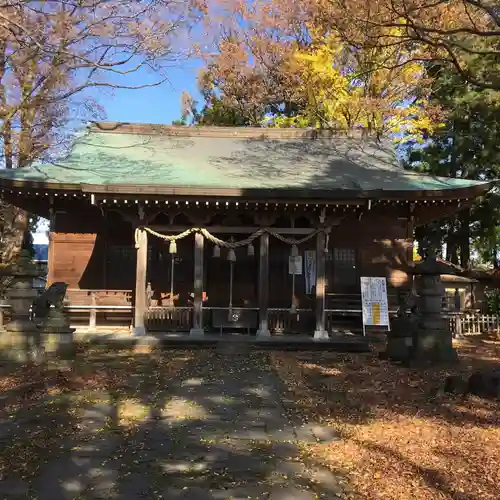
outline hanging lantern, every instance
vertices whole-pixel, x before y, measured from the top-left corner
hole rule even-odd
[[[291,256],[293,257],[297,257],[299,255],[299,251],[297,246],[298,245],[294,244],[291,249]]]
[[[219,245],[215,245],[213,251],[213,258],[220,258],[221,253]]]
[[[173,241],[170,241],[169,249],[169,253],[172,254],[176,254],[177,252],[177,245],[175,240],[171,240]]]
[[[231,262],[235,262],[236,260],[235,250],[232,248],[230,248],[227,255],[227,260]]]
[[[247,247],[247,254],[249,257],[253,257],[255,255],[255,251],[254,247],[252,243],[249,243]]]

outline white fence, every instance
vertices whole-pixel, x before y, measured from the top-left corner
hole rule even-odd
[[[498,334],[500,333],[500,316],[484,314],[477,312],[464,312],[460,313],[453,313],[449,314],[449,323],[451,332],[454,336],[467,335],[489,334],[493,333]]]

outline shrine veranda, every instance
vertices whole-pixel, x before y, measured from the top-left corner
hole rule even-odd
[[[172,127],[160,125],[94,123],[79,137],[67,157],[54,162],[0,172],[0,185],[5,201],[50,220],[48,282],[65,281],[75,322],[80,318],[79,306],[100,306],[97,322],[108,324],[132,324],[138,335],[146,331],[206,333],[236,330],[258,335],[307,334],[322,338],[339,329],[359,331],[361,323],[360,276],[386,276],[390,308],[395,307],[394,294],[398,288],[411,286],[411,279],[404,270],[412,258],[414,227],[455,213],[489,191],[491,183],[458,179],[431,177],[402,169],[391,145],[356,132],[348,134],[314,130],[210,127]]]

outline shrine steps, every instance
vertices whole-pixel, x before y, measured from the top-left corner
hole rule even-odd
[[[155,333],[141,337],[135,337],[131,335],[96,335],[88,341],[92,344],[113,347],[133,348],[137,346],[148,345],[167,349],[178,348],[202,348],[220,348],[228,345],[246,347],[244,349],[290,351],[327,351],[361,353],[370,351],[368,339],[360,335],[335,335],[328,339],[322,340],[315,340],[312,336],[304,335],[276,335],[268,337],[258,337],[254,335],[245,335],[236,333],[214,334],[206,334],[202,336],[191,336],[187,333]]]

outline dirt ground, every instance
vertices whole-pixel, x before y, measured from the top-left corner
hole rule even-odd
[[[86,348],[85,354],[80,353],[69,367],[66,363],[54,362],[42,365],[12,365],[6,362],[0,363],[0,481],[7,481],[14,476],[27,480],[37,475],[41,467],[61,454],[67,439],[80,433],[80,410],[91,403],[96,404],[110,395],[124,402],[119,414],[121,427],[128,429],[135,416],[129,407],[143,406],[136,403],[144,391],[151,398],[164,389],[171,377],[193,356],[191,352],[179,350],[160,355],[153,353],[135,353]],[[140,373],[139,379],[133,378]]]
[[[467,374],[476,369],[500,367],[500,342],[476,340],[460,342],[457,347],[461,360],[459,365],[426,370],[408,369],[378,359],[375,346],[372,354],[302,353],[273,353],[270,359],[296,402],[296,410],[305,421],[326,423],[339,433],[339,439],[334,443],[310,445],[304,448],[304,454],[347,476],[360,498],[374,500],[435,500],[440,499],[483,500],[500,498],[500,401],[487,401],[474,397],[433,397],[434,391],[448,374]]]
[[[318,470],[328,468],[333,475],[349,485],[348,493],[338,497],[360,500],[421,500],[426,499],[486,500],[499,498],[500,470],[500,402],[483,400],[475,397],[434,397],[436,389],[448,374],[468,374],[475,370],[500,366],[500,342],[477,340],[457,344],[461,364],[425,370],[404,368],[378,359],[376,346],[369,354],[349,354],[310,352],[276,352],[262,356],[262,367],[273,367],[284,383],[283,401],[293,421],[330,427],[339,437],[326,443],[299,442],[301,454],[296,460]],[[130,455],[130,442],[142,443],[136,428],[154,406],[168,400],[173,378],[190,364],[204,366],[206,353],[174,350],[161,353],[119,351],[113,352],[88,349],[67,369],[57,364],[41,367],[0,365],[0,478],[3,488],[10,488],[12,498],[32,498],[18,484],[35,484],[52,463],[61,464],[77,436],[85,443],[86,437],[82,416],[89,407],[104,408],[111,400],[119,403],[115,417],[91,433],[94,438],[97,431],[128,442],[126,457]],[[58,465],[51,473],[57,477],[61,473]],[[239,363],[243,368],[246,355],[241,355]],[[12,482],[14,478],[21,478],[22,482]]]

